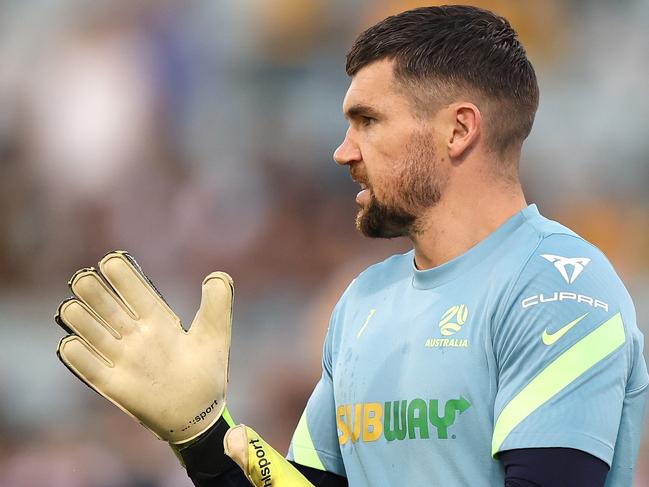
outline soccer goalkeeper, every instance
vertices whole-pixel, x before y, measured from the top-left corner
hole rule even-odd
[[[79,271],[70,282],[75,297],[61,305],[57,320],[72,333],[60,343],[59,356],[76,375],[176,449],[196,486],[276,485],[361,486],[631,486],[639,446],[642,419],[649,381],[632,301],[608,260],[598,249],[555,221],[548,220],[526,201],[517,175],[521,148],[531,129],[540,96],[535,73],[513,29],[505,19],[475,7],[447,6],[414,9],[386,19],[359,35],[348,55],[346,69],[352,80],[342,106],[350,127],[333,157],[359,185],[357,228],[371,238],[408,237],[414,249],[368,268],[350,284],[333,311],[324,347],[323,371],[294,434],[286,461],[249,428],[234,425],[225,407],[233,282],[223,273],[210,274],[203,283],[203,302],[188,333],[127,254],[111,253],[102,260],[98,270]]]

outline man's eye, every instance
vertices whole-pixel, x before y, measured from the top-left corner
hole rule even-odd
[[[376,121],[376,119],[371,117],[366,116],[362,116],[361,119],[362,125],[364,126],[368,126],[374,124]]]

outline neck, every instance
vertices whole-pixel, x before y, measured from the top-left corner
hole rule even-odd
[[[520,184],[494,184],[493,178],[489,181],[482,179],[472,184],[464,180],[460,187],[453,187],[451,180],[439,202],[420,217],[417,223],[418,231],[410,236],[415,250],[415,263],[418,269],[423,270],[439,266],[464,253],[487,237],[514,215],[527,206]]]

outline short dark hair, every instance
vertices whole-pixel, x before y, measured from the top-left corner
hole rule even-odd
[[[383,59],[395,60],[395,77],[420,104],[422,89],[430,91],[431,83],[436,97],[446,101],[460,92],[469,90],[483,96],[486,103],[495,102],[486,131],[486,140],[493,150],[501,153],[512,147],[519,147],[530,132],[538,105],[539,91],[535,72],[516,33],[507,20],[489,11],[472,6],[449,5],[417,8],[387,18],[366,30],[357,38],[347,56],[346,71],[352,77],[365,66]]]

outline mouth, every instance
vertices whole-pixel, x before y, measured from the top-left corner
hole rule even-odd
[[[357,177],[355,177],[352,173],[351,177],[352,181],[353,181],[359,185],[362,191],[363,190],[368,189],[369,186],[368,185],[365,179]]]
[[[372,197],[372,192],[367,176],[364,171],[360,171],[357,167],[351,167],[350,170],[350,176],[353,181],[360,186],[360,190],[356,196],[356,203],[361,207],[365,207],[371,203]]]
[[[370,202],[371,198],[371,191],[367,183],[356,178],[352,178],[354,182],[355,182],[360,186],[360,190],[356,197],[356,202],[359,206],[364,207]]]

